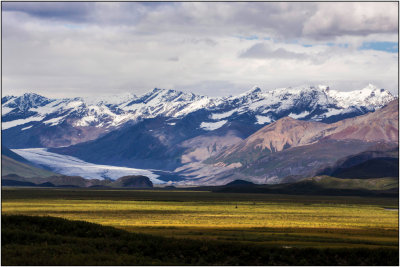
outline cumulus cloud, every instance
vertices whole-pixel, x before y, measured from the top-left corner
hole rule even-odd
[[[398,3],[377,2],[365,3],[320,3],[319,8],[312,17],[305,21],[303,28],[303,34],[308,37],[319,39],[332,39],[330,38],[346,35],[355,35],[364,36],[376,33],[391,33],[396,34],[398,31]]]
[[[31,16],[46,19],[50,19],[70,21],[75,21],[79,22],[86,21],[91,11],[91,3],[75,2],[70,3],[66,2],[44,2],[40,3],[34,2],[27,2],[23,3],[19,2],[6,2],[2,3],[2,7],[3,11],[8,12],[19,12],[27,14]]]
[[[164,31],[187,32],[194,31],[198,34],[230,34],[250,33],[272,35],[278,38],[299,38],[303,37],[319,39],[323,39],[346,35],[364,35],[387,32],[392,33],[397,33],[397,3],[378,2],[364,3],[322,3],[275,2],[225,3],[221,2],[213,3],[185,2],[181,3],[145,2],[107,2],[103,3],[71,2],[8,2],[3,4],[3,11],[10,11],[21,12],[39,18],[75,22],[88,22],[99,25],[123,25],[135,28],[138,33],[156,34]]]
[[[339,86],[341,90],[358,89],[372,81],[395,92],[397,88],[397,53],[389,53],[372,49],[361,49],[366,42],[397,42],[397,8],[393,8],[394,3],[339,3],[255,2],[245,3],[153,2],[149,3],[133,2],[72,2],[5,2],[3,6],[3,94],[18,94],[29,90],[51,96],[70,96],[129,91],[139,94],[156,87],[181,89],[209,95],[226,95],[244,91],[256,84],[268,88],[320,82]]]

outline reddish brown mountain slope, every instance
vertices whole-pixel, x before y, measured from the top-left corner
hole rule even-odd
[[[398,143],[398,100],[394,100],[383,108],[377,111],[353,118],[343,120],[330,125],[331,127],[324,132],[324,136],[327,138],[337,140],[347,140],[351,139],[360,140],[368,142],[381,141]]]
[[[285,117],[269,125],[262,128],[241,142],[226,150],[222,155],[228,155],[232,153],[245,152],[252,149],[261,150],[267,150],[273,152],[280,151],[289,147],[295,147],[304,144],[308,144],[315,134],[319,132],[327,126],[324,123],[301,121],[289,117]]]
[[[221,161],[231,163],[238,161],[250,161],[255,160],[259,157],[269,153],[281,151],[291,147],[295,147],[307,145],[315,143],[323,139],[340,140],[357,140],[365,142],[378,142],[398,143],[398,100],[394,100],[378,111],[357,117],[343,120],[333,124],[329,124],[314,122],[300,121],[287,117],[281,119],[273,123],[262,128],[244,140],[222,152],[222,153],[215,157],[214,161]]]

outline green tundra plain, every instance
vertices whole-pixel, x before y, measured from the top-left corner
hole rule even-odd
[[[120,190],[53,188],[55,189],[29,188],[10,188],[2,189],[2,215],[48,216],[89,222],[122,229],[130,232],[177,238],[252,243],[289,248],[398,248],[398,198],[392,198],[337,196],[306,196],[267,194],[220,193],[178,190],[174,191],[164,190]]]

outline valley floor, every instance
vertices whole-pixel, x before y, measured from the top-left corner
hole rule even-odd
[[[219,193],[188,191],[138,190],[63,189],[19,188],[2,188],[2,215],[52,216],[75,220],[81,220],[114,227],[137,233],[143,233],[167,237],[223,241],[238,243],[256,244],[289,248],[313,247],[318,248],[398,248],[398,198],[321,196],[303,196],[268,194],[251,194]]]
[[[173,265],[177,266],[188,265],[216,265],[222,266],[243,265],[247,266],[286,265],[300,265],[313,266],[322,265],[373,266],[377,265],[396,266],[399,260],[398,249],[389,248],[306,248],[269,246],[253,242],[249,243],[225,241],[182,239],[172,238],[143,234],[133,233],[107,226],[80,221],[73,221],[60,218],[50,217],[15,215],[2,215],[2,230],[1,265],[43,265],[47,266],[66,265],[99,265],[103,266],[110,265],[142,265]]]

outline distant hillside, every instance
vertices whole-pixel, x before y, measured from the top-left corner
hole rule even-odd
[[[394,177],[399,177],[399,158],[375,158],[366,161],[357,165],[346,168],[339,168],[335,170],[332,174],[333,177],[346,178],[360,178],[364,179],[369,178]]]
[[[112,187],[123,188],[152,188],[153,184],[149,178],[145,176],[137,176],[133,175],[131,176],[124,176],[109,184],[108,185]]]
[[[371,147],[370,151],[365,151],[358,154],[349,156],[339,160],[331,166],[323,169],[316,174],[318,175],[327,175],[342,178],[369,178],[392,177],[399,177],[399,163],[398,146],[394,147],[386,146],[381,144],[380,146]]]
[[[6,156],[10,158],[20,162],[23,163],[33,165],[33,164],[23,157],[17,154],[4,146],[2,146],[1,149],[1,154],[2,156]]]
[[[2,168],[2,177],[11,174],[15,174],[21,177],[29,178],[38,177],[44,177],[59,176],[59,174],[30,165],[16,160],[4,155],[3,154],[1,158]]]
[[[40,176],[40,172],[36,172],[37,176],[31,177],[24,177],[14,173],[7,173],[2,175],[2,180],[3,186],[54,186],[63,187],[67,186],[72,187],[103,187],[108,188],[112,187],[117,188],[153,188],[153,184],[149,178],[145,176],[125,176],[118,179],[114,181],[110,180],[88,179],[83,178],[79,176],[53,175],[51,176]],[[9,170],[10,162],[11,160],[14,164],[23,166],[26,165],[13,160],[3,155],[6,165]],[[19,173],[23,173],[21,170]],[[27,172],[31,169],[28,169]]]
[[[221,192],[228,193],[254,193],[277,194],[310,195],[325,195],[348,196],[382,196],[393,197],[398,196],[398,189],[399,183],[398,178],[387,178],[365,179],[344,179],[325,176],[318,176],[320,177],[307,178],[294,183],[267,185],[255,185],[229,186],[218,186],[209,188],[207,189],[217,193]]]
[[[54,184],[53,184],[49,182],[42,183],[40,184],[36,184],[32,182],[27,182],[16,180],[2,179],[2,186],[11,186],[18,187],[22,186],[35,187],[54,187]]]
[[[318,177],[308,178],[303,180],[302,182],[311,182],[318,185],[323,188],[342,189],[358,189],[373,190],[377,191],[382,190],[398,189],[399,185],[399,179],[395,177],[378,178],[366,179],[348,179],[338,178],[326,176],[316,176]]]
[[[31,182],[18,181],[16,180],[2,179],[2,186],[36,186],[36,184]]]
[[[24,182],[32,183],[35,185],[41,185],[49,183],[55,186],[68,187],[87,187],[100,186],[104,186],[112,182],[108,180],[88,179],[83,178],[79,176],[70,176],[60,175],[45,177],[39,177],[41,176],[33,177],[28,177],[30,178],[22,177],[14,174],[2,175],[2,181],[7,180],[5,185],[18,186],[19,182]]]
[[[235,180],[231,182],[225,185],[228,186],[235,186],[250,185],[254,185],[254,183],[248,181],[242,180]]]

